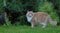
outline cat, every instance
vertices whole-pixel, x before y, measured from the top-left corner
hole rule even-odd
[[[28,11],[26,14],[27,21],[31,23],[31,27],[33,28],[36,24],[41,24],[43,29],[44,28],[47,26],[48,22],[53,25],[57,25],[57,21],[53,21],[51,17],[49,17],[51,16],[44,12],[35,12],[35,13],[32,11]]]

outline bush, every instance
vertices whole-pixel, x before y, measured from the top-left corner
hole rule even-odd
[[[24,15],[20,17],[20,25],[26,25],[30,26],[31,25],[27,20],[25,15]]]
[[[38,10],[41,11],[46,12],[50,12],[48,13],[53,12],[53,7],[52,3],[46,2],[43,4],[41,5],[43,6],[39,6]]]
[[[58,21],[59,20],[57,15],[54,9],[54,7],[52,3],[46,2],[43,4],[41,5],[43,6],[39,6],[38,10],[41,12],[45,12],[49,14],[52,18],[53,20],[57,20]]]

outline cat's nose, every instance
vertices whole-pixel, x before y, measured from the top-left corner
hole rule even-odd
[[[31,17],[33,16],[29,16],[27,17]]]

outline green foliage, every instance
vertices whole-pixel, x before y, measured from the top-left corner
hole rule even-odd
[[[0,0],[0,13],[3,12],[3,6],[4,8],[3,1],[3,0]]]
[[[46,1],[48,0],[36,0],[34,7],[35,12],[36,11],[39,11],[39,7],[41,7],[45,2]]]
[[[51,12],[50,15],[51,16],[53,20],[58,21],[59,21],[59,17],[58,17],[56,12]]]
[[[23,24],[26,23],[27,21],[26,21],[26,16],[25,17],[26,13],[29,8],[28,6],[34,6],[32,8],[35,13],[35,11],[44,12],[48,13],[52,17],[52,19],[57,20],[58,22],[59,18],[58,18],[57,13],[60,14],[60,0],[54,0],[53,4],[51,2],[47,2],[47,0],[5,0],[6,1],[6,7],[11,10],[14,10],[14,12],[20,12],[23,15],[20,17],[20,22],[21,22],[21,24]],[[4,0],[0,0],[0,12],[3,12],[3,10],[4,8],[3,7],[4,7],[4,4],[3,3]],[[58,6],[58,10],[55,12],[54,6],[56,5]],[[56,12],[58,12],[56,13]],[[52,1],[52,0],[51,0]],[[53,5],[54,4],[54,5]],[[8,24],[8,23],[7,23]]]
[[[20,24],[22,25],[27,24],[26,18],[25,15],[24,15],[20,17]]]
[[[53,7],[52,3],[46,2],[41,6],[39,6],[38,10],[40,11],[49,12],[53,12]]]
[[[13,12],[17,11],[15,12],[21,12],[22,13],[27,11],[27,9],[28,11],[27,6],[33,6],[33,2],[32,4],[33,0],[13,0],[10,2],[8,2],[8,0],[7,1],[7,6],[9,9],[16,10]]]
[[[38,10],[41,12],[45,12],[49,14],[52,18],[53,19],[58,21],[59,20],[56,12],[55,12],[53,4],[49,2],[45,2],[40,6],[39,6]]]
[[[20,12],[22,10],[22,6],[20,5],[22,5],[21,2],[22,1],[16,0],[12,0],[12,2],[8,2],[8,0],[7,1],[7,5],[9,5],[5,7],[7,7],[11,10],[16,10],[13,12]]]
[[[54,9],[59,17],[60,20],[60,0],[47,0],[50,1],[52,4],[53,2],[54,8]]]
[[[56,0],[54,2],[55,5],[57,8],[56,9],[57,10],[56,12],[57,12],[58,16],[59,16],[59,19],[60,19],[60,0]],[[60,21],[60,20],[59,21]]]
[[[7,6],[9,9],[16,10],[13,12],[21,12],[22,16],[20,18],[20,23],[23,24],[27,22],[26,20],[26,16],[25,18],[24,14],[25,16],[28,9],[27,6],[34,6],[31,8],[35,9],[32,11],[37,11],[44,12],[48,13],[52,18],[53,19],[58,21],[58,17],[54,9],[54,5],[52,3],[48,2],[46,1],[48,0],[23,0],[25,1],[21,0],[13,0],[10,2],[7,0]]]

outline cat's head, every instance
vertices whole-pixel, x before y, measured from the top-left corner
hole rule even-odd
[[[34,15],[33,11],[28,11],[26,15],[28,23],[29,21],[30,23]]]

